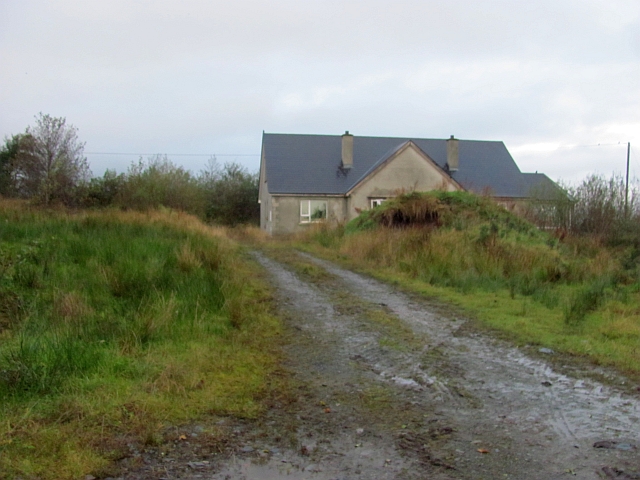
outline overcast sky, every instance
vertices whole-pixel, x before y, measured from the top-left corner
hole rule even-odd
[[[356,135],[428,138],[503,140],[522,170],[546,172],[551,178],[575,182],[589,173],[624,173],[627,142],[631,142],[631,175],[640,176],[640,2],[636,0],[414,0],[318,0],[272,1],[156,0],[0,0],[0,137],[23,132],[38,112],[64,118],[77,127],[93,172],[100,176],[107,167],[123,172],[140,154],[165,153],[176,163],[197,172],[203,168],[209,155],[215,154],[220,162],[237,161],[253,171],[258,168],[262,132],[279,133],[340,134],[347,130]],[[100,155],[109,152],[135,155]]]

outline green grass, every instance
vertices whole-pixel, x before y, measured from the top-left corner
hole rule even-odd
[[[261,399],[270,392],[270,373],[276,368],[279,323],[270,313],[269,294],[255,265],[243,258],[242,251],[219,230],[207,227],[191,216],[168,212],[133,213],[109,212],[70,215],[64,212],[32,210],[23,204],[0,202],[0,449],[0,477],[76,478],[91,473],[97,476],[110,471],[113,460],[128,454],[128,443],[143,445],[162,441],[163,428],[210,415],[257,416],[263,408]]]
[[[606,248],[591,238],[567,238],[562,242],[511,214],[488,199],[465,193],[434,192],[427,194],[408,194],[363,213],[358,219],[337,228],[321,225],[294,240],[296,246],[430,297],[437,298],[461,308],[463,314],[476,319],[484,326],[500,332],[520,344],[542,345],[601,364],[615,367],[628,374],[640,376],[640,279],[635,261],[626,261],[635,254],[628,248]]]

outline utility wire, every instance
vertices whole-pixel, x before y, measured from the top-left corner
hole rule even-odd
[[[147,153],[108,152],[83,152],[87,155],[110,155],[133,156],[148,156],[162,154],[160,155],[175,156],[211,157],[213,156],[218,157],[259,157],[261,154],[242,154],[226,153],[222,154],[200,153],[165,153],[161,152]],[[571,148],[590,147],[613,146],[621,146],[626,145],[626,142],[617,142],[619,143],[597,144],[567,145],[561,145],[556,148]]]
[[[627,142],[621,143],[623,142],[617,142],[619,143],[599,144],[594,144],[572,145],[561,145],[556,148],[572,148],[591,147],[612,146],[626,146]]]
[[[175,153],[158,153],[160,152],[152,153],[135,153],[113,152],[84,152],[85,155],[107,155],[130,156],[150,156],[154,155],[179,156],[209,157],[259,157],[259,154],[205,154]]]

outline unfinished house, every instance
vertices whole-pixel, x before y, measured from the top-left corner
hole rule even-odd
[[[272,234],[294,233],[316,222],[346,222],[358,216],[363,210],[371,208],[403,192],[441,189],[449,191],[464,190],[490,195],[507,208],[515,208],[535,192],[556,186],[545,174],[523,174],[501,141],[460,140],[453,137],[446,139],[432,139],[355,136],[346,131],[344,135],[263,134],[260,174],[259,199],[261,214],[261,228]]]

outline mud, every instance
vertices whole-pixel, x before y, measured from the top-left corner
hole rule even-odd
[[[276,400],[263,419],[254,423],[227,419],[217,422],[215,432],[225,432],[226,448],[215,451],[202,448],[208,428],[189,431],[192,446],[176,440],[176,448],[166,452],[140,452],[138,467],[127,470],[126,478],[289,479],[473,479],[640,478],[640,402],[638,397],[598,382],[576,369],[569,376],[542,360],[467,327],[467,319],[444,314],[424,299],[408,296],[383,283],[300,253],[301,259],[327,273],[320,279],[294,273],[293,269],[257,252],[254,257],[265,267],[278,291],[278,304],[289,331],[284,363],[294,385],[286,397]]]

